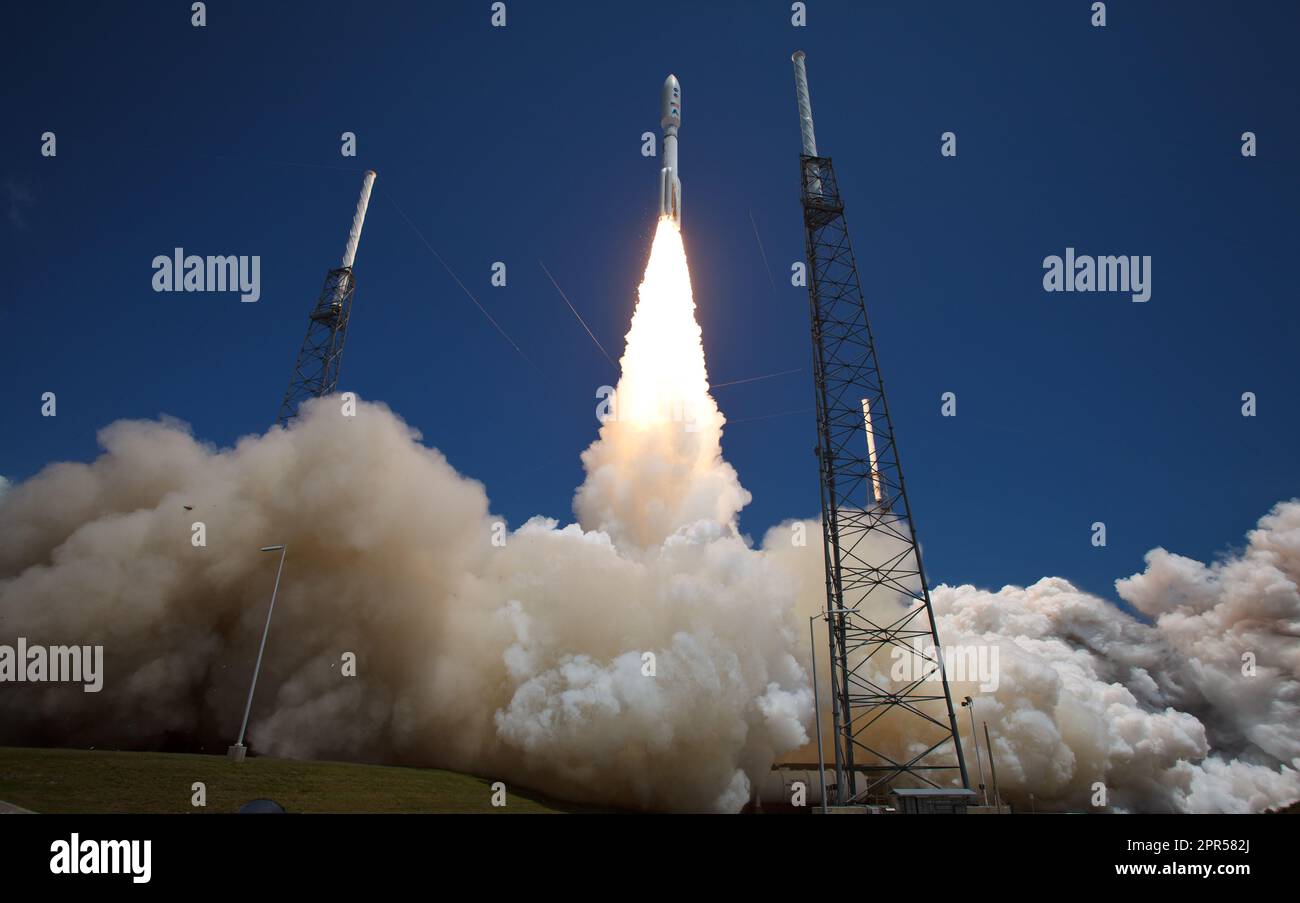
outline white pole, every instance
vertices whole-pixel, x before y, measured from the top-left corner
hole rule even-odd
[[[810,619],[810,653],[812,657],[812,678],[814,693],[817,749],[818,753],[819,779],[823,814],[828,813],[828,802],[826,790],[824,757],[821,724],[819,694],[816,663],[816,653],[815,634],[813,622],[819,615],[812,615]]]
[[[988,793],[988,789],[985,783],[982,768],[982,762],[976,729],[973,710],[973,699],[968,696],[963,704],[968,708],[972,729],[972,739],[974,743],[977,756],[977,766],[979,770],[980,782],[980,789],[982,793],[985,807],[989,806]]]
[[[1002,803],[999,792],[993,751],[986,721],[983,724],[986,741],[986,746],[990,759],[991,775],[994,794],[995,807],[997,814],[1001,814]]]
[[[796,86],[796,96],[801,129],[802,143],[802,150],[804,155],[813,157],[818,156],[817,152],[814,128],[812,116],[805,64],[805,55],[803,51],[796,51],[792,56]]]
[[[265,626],[260,645],[242,723],[236,744],[229,749],[229,756],[236,761],[242,761],[245,747],[244,742],[246,730],[249,719],[257,681],[268,636],[286,551],[286,547],[282,545],[261,548],[263,552],[277,550],[281,551],[281,555]]]
[[[880,474],[877,468],[877,454],[868,399],[864,398],[862,402],[862,407],[868,451],[868,456],[872,486],[877,503],[883,505],[884,501],[882,493]]]
[[[348,237],[341,263],[341,268],[351,268],[354,262],[373,184],[376,177],[375,171],[367,170],[363,178],[363,184]]]
[[[811,157],[818,156],[808,87],[804,51],[796,51],[792,56],[796,86],[796,97],[800,123],[803,155]],[[817,167],[812,167],[807,188],[810,195],[817,196],[822,195],[822,185]]]

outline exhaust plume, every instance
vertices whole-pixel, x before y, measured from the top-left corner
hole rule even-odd
[[[679,528],[703,520],[725,525],[734,532],[737,513],[752,500],[732,466],[721,457],[721,435],[725,420],[709,392],[701,332],[694,315],[695,308],[681,232],[669,218],[661,218],[621,360],[621,377],[598,439],[581,456],[588,477],[575,498],[574,509],[583,527],[608,533],[617,542],[642,547],[658,545]]]

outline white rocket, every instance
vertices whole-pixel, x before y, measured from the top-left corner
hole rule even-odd
[[[681,121],[681,87],[676,77],[670,74],[663,85],[661,103],[661,125],[663,136],[663,165],[660,178],[660,217],[669,216],[680,228],[681,218],[681,186],[678,167],[677,136]]]

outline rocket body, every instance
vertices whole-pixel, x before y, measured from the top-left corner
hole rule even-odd
[[[680,228],[681,216],[681,185],[678,164],[678,132],[681,122],[681,87],[675,76],[670,74],[663,85],[661,100],[661,126],[663,138],[663,165],[660,176],[660,217],[670,217]]]

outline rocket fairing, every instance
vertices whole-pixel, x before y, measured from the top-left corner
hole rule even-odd
[[[677,138],[681,120],[681,87],[675,76],[670,74],[664,83],[661,98],[661,125],[663,137],[663,166],[660,177],[660,217],[670,217],[680,228],[681,218],[681,185],[678,165]]]

